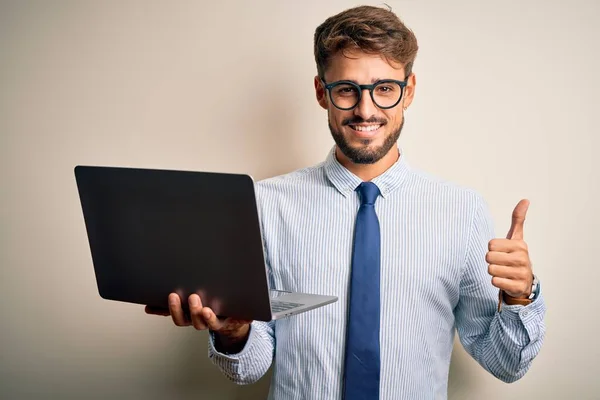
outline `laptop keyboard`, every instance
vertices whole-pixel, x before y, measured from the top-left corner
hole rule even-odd
[[[297,303],[272,300],[271,303],[271,308],[273,313],[275,313],[289,310],[298,307],[305,305],[303,304]]]

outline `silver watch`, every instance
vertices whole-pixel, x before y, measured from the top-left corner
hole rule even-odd
[[[539,282],[537,278],[534,273],[531,293],[529,296],[529,300],[533,300],[537,297],[539,289]]]

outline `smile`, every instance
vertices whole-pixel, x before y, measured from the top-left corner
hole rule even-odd
[[[370,132],[378,130],[382,125],[380,124],[376,124],[378,125],[350,125],[351,128],[356,131],[361,132]]]

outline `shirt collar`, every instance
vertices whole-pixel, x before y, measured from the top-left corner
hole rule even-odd
[[[326,175],[333,186],[342,194],[346,197],[355,191],[355,190],[362,181],[360,178],[341,165],[335,156],[336,146],[333,146],[326,159],[324,165]],[[399,187],[406,177],[409,170],[409,166],[405,159],[403,151],[399,148],[400,156],[396,162],[382,174],[373,179],[372,182],[376,184],[380,190],[382,197],[386,197]]]

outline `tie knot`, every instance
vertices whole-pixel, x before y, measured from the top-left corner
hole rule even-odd
[[[356,190],[357,190],[360,196],[361,201],[361,205],[374,205],[375,202],[380,193],[379,188],[374,183],[370,182],[363,182],[358,186]]]

